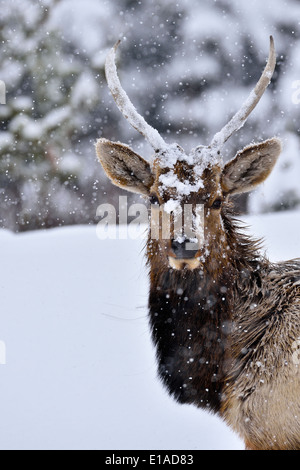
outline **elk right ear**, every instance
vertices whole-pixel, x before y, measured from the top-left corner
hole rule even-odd
[[[127,146],[119,143],[115,143],[102,138],[97,141],[96,148],[97,154],[103,168],[113,184],[131,192],[138,193],[149,196],[150,192],[150,189],[154,182],[154,177],[149,163],[137,154]]]
[[[276,138],[272,138],[258,144],[252,144],[240,151],[233,160],[229,161],[224,167],[221,178],[221,183],[224,194],[229,195],[237,194],[247,192],[253,190],[256,186],[264,181],[270,174],[274,166],[281,151],[281,144],[280,140]]]

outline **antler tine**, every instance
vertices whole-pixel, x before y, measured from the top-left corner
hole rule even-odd
[[[150,126],[137,111],[130,100],[128,96],[122,87],[118,77],[115,61],[115,53],[121,41],[119,40],[108,54],[106,59],[105,70],[107,82],[112,95],[119,109],[123,115],[137,131],[143,135],[147,139],[156,152],[166,147],[166,143],[160,135],[157,130]]]
[[[259,80],[247,99],[244,103],[241,108],[223,128],[222,130],[215,135],[210,145],[211,148],[221,148],[233,133],[241,128],[250,114],[254,109],[260,100],[263,94],[270,82],[276,65],[276,56],[273,37],[270,35],[270,45],[268,62]]]

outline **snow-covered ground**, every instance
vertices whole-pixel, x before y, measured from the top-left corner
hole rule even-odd
[[[157,378],[154,353],[149,336],[147,320],[147,278],[142,251],[143,241],[113,240],[101,241],[97,238],[95,227],[72,227],[18,235],[0,230],[0,250],[1,268],[0,275],[1,315],[0,340],[6,347],[6,365],[0,365],[0,449],[243,449],[243,443],[216,417],[190,406],[180,406],[168,397]],[[300,211],[246,218],[252,226],[251,233],[265,237],[270,258],[275,261],[300,256]]]

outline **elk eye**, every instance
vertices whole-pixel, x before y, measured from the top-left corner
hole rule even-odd
[[[151,205],[159,205],[159,201],[158,197],[154,194],[151,194],[149,198],[149,201]]]
[[[211,208],[214,209],[220,209],[222,204],[222,199],[220,198],[218,198],[212,203]]]

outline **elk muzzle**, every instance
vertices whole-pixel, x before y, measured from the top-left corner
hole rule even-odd
[[[194,240],[188,239],[180,240],[172,239],[171,242],[171,248],[169,258],[169,265],[174,269],[178,270],[187,269],[191,270],[199,268],[200,264],[199,249],[199,244],[197,240],[193,239]]]
[[[172,251],[177,259],[191,259],[195,258],[199,248],[197,243],[191,242],[190,240],[186,240],[182,241],[172,240],[171,243],[171,247]],[[191,247],[195,244],[195,248]]]

